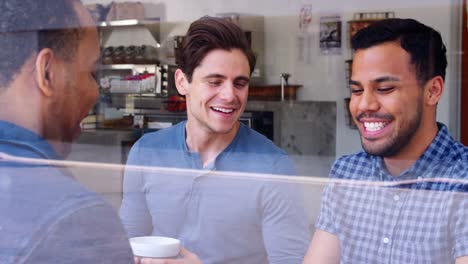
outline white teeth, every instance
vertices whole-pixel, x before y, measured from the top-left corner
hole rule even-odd
[[[214,110],[225,113],[232,113],[233,111],[233,109],[230,109],[218,107],[212,107]]]
[[[374,132],[383,129],[386,125],[386,123],[384,122],[364,122],[364,127],[365,127],[367,131]]]

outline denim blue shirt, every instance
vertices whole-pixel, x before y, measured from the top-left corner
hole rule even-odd
[[[0,121],[0,152],[8,153],[8,154],[16,156],[32,158],[53,159],[59,159],[59,158],[55,151],[47,141],[33,132],[24,128],[18,126],[12,123]]]
[[[349,180],[349,182],[334,182],[325,187],[320,214],[315,227],[335,235],[340,239],[341,263],[454,263],[456,258],[468,255],[468,198],[467,194],[468,172],[468,148],[453,140],[444,125],[439,124],[439,132],[433,141],[420,158],[409,168],[396,177],[391,175],[386,168],[382,157],[370,155],[362,151],[356,154],[344,156],[337,160],[331,170],[330,177],[335,180]],[[378,186],[371,183],[383,183],[389,186]]]
[[[0,160],[0,263],[133,263],[133,258],[126,235],[114,210],[95,194],[88,191],[67,175],[64,169],[45,165],[37,165]],[[42,138],[30,131],[11,123],[0,121],[0,152],[13,156],[40,159],[57,159],[58,157],[52,147]]]
[[[151,170],[147,168],[135,169],[130,167],[126,169],[124,180],[124,196],[121,209],[121,217],[129,236],[153,235],[173,237],[180,239],[185,247],[199,255],[204,264],[221,263],[230,264],[267,263],[284,264],[301,263],[310,239],[310,234],[307,224],[307,217],[304,211],[302,196],[297,186],[289,183],[252,178],[239,172],[275,174],[294,174],[293,165],[285,153],[262,135],[242,125],[231,143],[213,162],[204,168],[198,153],[189,151],[185,139],[185,121],[167,129],[146,135],[137,142],[130,152],[128,164],[170,168],[174,170]],[[235,172],[229,175],[217,175],[218,171]],[[191,171],[180,171],[176,169],[191,169]]]

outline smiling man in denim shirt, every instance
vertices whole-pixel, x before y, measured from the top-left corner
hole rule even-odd
[[[78,0],[1,0],[0,6],[0,104],[2,108],[0,114],[0,263],[133,263],[133,257],[126,235],[114,209],[95,194],[90,192],[73,180],[63,168],[48,165],[48,161],[59,159],[68,154],[71,141],[79,135],[81,120],[94,104],[97,96],[97,86],[94,74],[95,64],[99,57],[98,33],[90,16]],[[34,159],[25,162],[24,158]]]

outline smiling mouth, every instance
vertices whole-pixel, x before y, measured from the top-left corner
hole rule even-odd
[[[371,132],[376,132],[381,130],[387,126],[390,122],[363,122],[364,127],[366,131]]]
[[[223,113],[225,114],[229,114],[235,111],[233,110],[235,109],[230,108],[216,107],[211,107],[211,109],[217,112]]]

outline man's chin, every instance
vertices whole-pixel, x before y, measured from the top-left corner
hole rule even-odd
[[[399,145],[393,144],[395,143],[390,143],[386,142],[386,144],[378,144],[375,142],[367,142],[367,144],[363,142],[362,146],[365,152],[371,155],[379,156],[389,158],[394,156],[398,154],[400,149]]]
[[[49,143],[55,151],[58,156],[59,157],[63,159],[64,159],[70,154],[72,146],[72,142],[69,140],[48,140]]]
[[[73,143],[81,136],[82,130],[80,125],[79,124],[73,129],[74,130],[69,132],[72,132],[64,136],[60,141],[61,142],[57,142],[58,146],[57,147],[57,153],[61,158],[65,158],[70,154],[72,147]]]
[[[72,139],[71,141],[74,141],[78,139],[81,135],[82,130],[80,125],[79,125],[76,127],[75,128],[72,135]],[[73,142],[69,142],[71,143]]]
[[[65,159],[71,152],[72,147],[72,143],[70,142],[64,142],[63,145],[62,149],[60,154],[59,154],[61,158]]]

